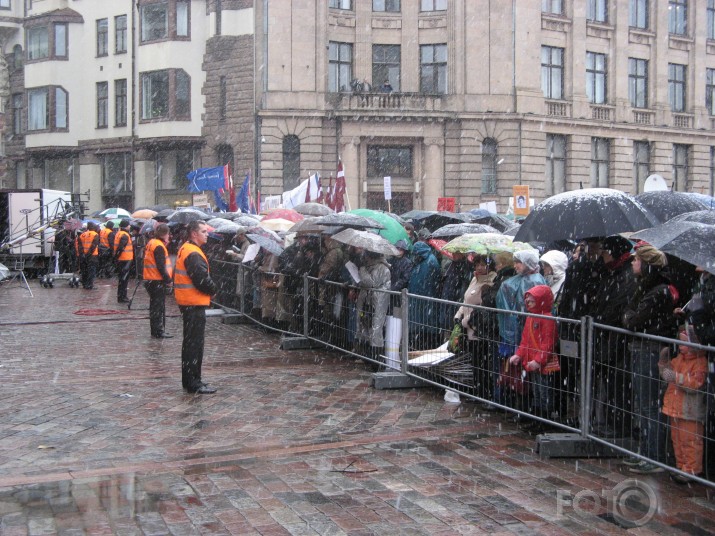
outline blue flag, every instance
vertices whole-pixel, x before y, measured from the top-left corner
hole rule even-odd
[[[189,172],[186,176],[189,182],[187,189],[190,192],[199,192],[207,190],[217,191],[225,187],[224,165],[212,168],[200,168]]]
[[[250,175],[248,172],[241,188],[238,193],[236,200],[237,206],[243,213],[256,213],[255,208],[253,205],[250,193]]]

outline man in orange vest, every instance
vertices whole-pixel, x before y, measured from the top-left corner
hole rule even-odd
[[[109,278],[112,276],[112,267],[113,245],[116,232],[114,229],[114,222],[110,221],[99,231],[100,238],[98,276]]]
[[[118,286],[117,301],[120,303],[128,303],[129,301],[127,289],[132,261],[134,260],[134,252],[131,238],[128,232],[129,224],[129,220],[123,219],[119,225],[120,230],[116,233],[113,246],[115,263],[117,268],[118,280]]]
[[[182,314],[183,322],[182,365],[182,387],[190,393],[207,394],[215,393],[216,389],[203,383],[201,379],[201,369],[203,357],[206,316],[205,310],[210,304],[210,298],[216,291],[216,285],[211,279],[208,260],[201,248],[208,240],[208,230],[206,224],[202,221],[196,220],[188,224],[188,241],[181,246],[177,256],[174,274],[174,291],[176,300]]]
[[[98,232],[98,225],[92,221],[87,224],[87,230],[80,234],[77,239],[76,245],[79,263],[80,275],[83,288],[90,290],[94,288],[93,285],[98,263],[98,250],[100,239]]]
[[[154,237],[147,244],[144,251],[143,268],[143,275],[144,285],[150,297],[149,313],[151,336],[155,338],[170,338],[174,336],[165,332],[165,295],[172,282],[172,269],[166,244],[169,240],[169,228],[167,224],[161,223],[154,229]]]

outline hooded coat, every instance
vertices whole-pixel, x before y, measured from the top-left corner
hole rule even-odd
[[[555,320],[540,318],[529,316],[525,322],[519,347],[515,353],[521,358],[521,363],[524,369],[530,360],[540,363],[542,374],[544,366],[554,351],[557,339],[557,325]],[[536,303],[533,309],[528,312],[546,316],[551,316],[554,297],[549,285],[536,285],[524,294],[534,297]]]
[[[677,320],[673,313],[676,301],[668,280],[661,269],[642,263],[642,269],[644,273],[638,280],[637,289],[626,306],[622,317],[623,327],[628,330],[665,337],[673,338],[677,331]]]
[[[518,274],[502,283],[496,297],[496,307],[500,310],[525,312],[524,297],[527,291],[537,285],[545,285],[546,281],[540,273],[532,273],[522,275]],[[511,355],[514,346],[518,346],[521,340],[522,327],[524,321],[522,316],[504,313],[499,313],[498,318],[500,340],[513,348],[504,348],[504,355]]]
[[[358,338],[369,343],[373,347],[384,347],[384,328],[391,295],[385,292],[376,292],[380,290],[389,290],[391,278],[390,269],[388,264],[384,257],[365,258],[365,264],[359,268],[360,281],[358,286],[362,288],[359,293],[356,306],[360,313],[359,322]]]
[[[414,264],[410,277],[408,288],[408,293],[432,298],[437,297],[440,271],[440,266],[429,245],[423,242],[417,242],[413,247],[413,252],[412,256]],[[416,328],[422,329],[437,328],[437,309],[432,301],[413,299],[409,307],[409,323]]]
[[[549,285],[554,296],[554,300],[557,304],[560,297],[560,293],[566,276],[566,270],[568,267],[568,258],[563,252],[556,250],[551,250],[546,252],[541,256],[540,261],[549,265],[552,269],[554,275],[544,276],[548,285]]]
[[[662,413],[671,417],[704,422],[706,415],[706,393],[702,389],[706,381],[708,370],[708,363],[704,353],[692,348],[682,346],[678,355],[669,364],[675,373],[675,381],[668,384],[664,397]]]

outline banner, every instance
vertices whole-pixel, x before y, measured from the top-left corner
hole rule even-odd
[[[530,211],[529,194],[529,185],[516,185],[512,187],[514,203],[513,201],[513,209],[515,217],[524,216],[528,216]]]

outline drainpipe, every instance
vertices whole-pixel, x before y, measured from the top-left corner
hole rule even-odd
[[[132,9],[131,34],[131,44],[132,48],[131,57],[131,121],[130,150],[130,169],[132,184],[132,192],[134,188],[135,171],[134,169],[135,163],[135,142],[137,133],[136,118],[136,111],[139,104],[136,100],[137,92],[137,73],[136,54],[138,38],[136,33],[137,29],[137,13],[139,9],[139,1],[137,0],[135,5],[137,10]],[[154,182],[154,202],[157,203],[156,192],[156,182]]]
[[[517,148],[518,152],[517,157],[518,180],[521,184],[522,160],[522,122],[519,118],[517,112],[517,107],[518,101],[517,96],[516,73],[516,26],[517,22],[516,11],[516,0],[512,0],[512,83],[513,105],[513,111],[517,124],[518,133]]]

